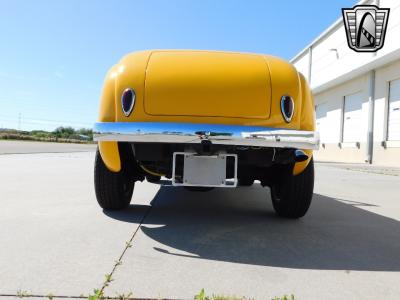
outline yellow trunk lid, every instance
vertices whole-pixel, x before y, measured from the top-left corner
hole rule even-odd
[[[152,115],[224,117],[245,118],[266,119],[270,117],[271,95],[271,84],[270,75],[267,63],[264,57],[260,55],[219,52],[197,51],[156,51],[151,54],[146,71],[144,102],[145,113]]]

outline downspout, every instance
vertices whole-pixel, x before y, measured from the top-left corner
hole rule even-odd
[[[370,164],[372,164],[373,154],[373,137],[374,117],[374,113],[375,91],[375,70],[371,70],[369,76],[368,98],[368,120],[367,141],[367,155],[366,162]]]
[[[308,84],[311,86],[312,69],[312,47],[311,45],[308,49],[308,55],[309,59],[308,66]]]
[[[372,164],[373,156],[373,136],[374,118],[374,114],[375,92],[375,70],[370,71],[369,80],[369,85],[368,94],[369,92],[368,101],[368,105],[369,109],[368,114],[368,121],[367,142],[367,155],[366,162],[370,164]],[[372,3],[379,7],[380,3],[380,0],[374,0],[376,1],[372,1]],[[372,56],[376,56],[377,52],[373,52]]]

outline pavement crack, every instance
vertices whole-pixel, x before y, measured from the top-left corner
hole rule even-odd
[[[132,244],[133,240],[141,227],[144,221],[150,212],[155,203],[155,201],[153,201],[152,205],[148,207],[140,221],[137,227],[133,233],[130,239],[127,241],[125,246],[121,254],[118,259],[119,260],[116,260],[110,273],[105,275],[106,278],[100,290],[100,295],[103,295],[104,293],[105,288],[113,281],[113,276],[118,266],[122,264],[122,260],[124,256],[128,249],[132,247]]]

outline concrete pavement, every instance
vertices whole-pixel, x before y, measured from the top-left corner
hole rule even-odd
[[[142,183],[136,184],[131,208],[121,212],[104,212],[97,206],[93,189],[93,168],[94,152],[68,153],[0,155],[0,295],[17,295],[18,291],[44,296],[48,294],[70,296],[88,295],[92,290],[103,286],[105,274],[112,274],[113,281],[105,289],[105,294],[111,296],[131,292],[136,297],[190,299],[203,288],[210,294],[234,295],[266,299],[292,293],[299,299],[398,299],[400,292],[400,197],[400,177],[348,170],[328,165],[317,165],[315,195],[309,214],[305,218],[296,221],[279,219],[273,213],[268,190],[258,185],[236,189],[216,189],[209,192],[195,193],[179,188]],[[126,242],[132,239],[132,247],[126,247]],[[122,256],[121,265],[115,263]]]
[[[0,140],[0,155],[5,154],[24,154],[41,153],[55,153],[78,152],[82,152],[93,151],[97,148],[95,144],[84,144],[64,143],[46,142],[26,141],[4,140]]]

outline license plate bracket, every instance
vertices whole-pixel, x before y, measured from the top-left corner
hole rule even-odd
[[[172,184],[175,186],[187,186],[210,187],[237,187],[237,155],[235,154],[199,155],[195,153],[187,152],[173,152],[173,161]],[[228,159],[233,159],[234,174],[233,178],[227,178],[227,163]]]

